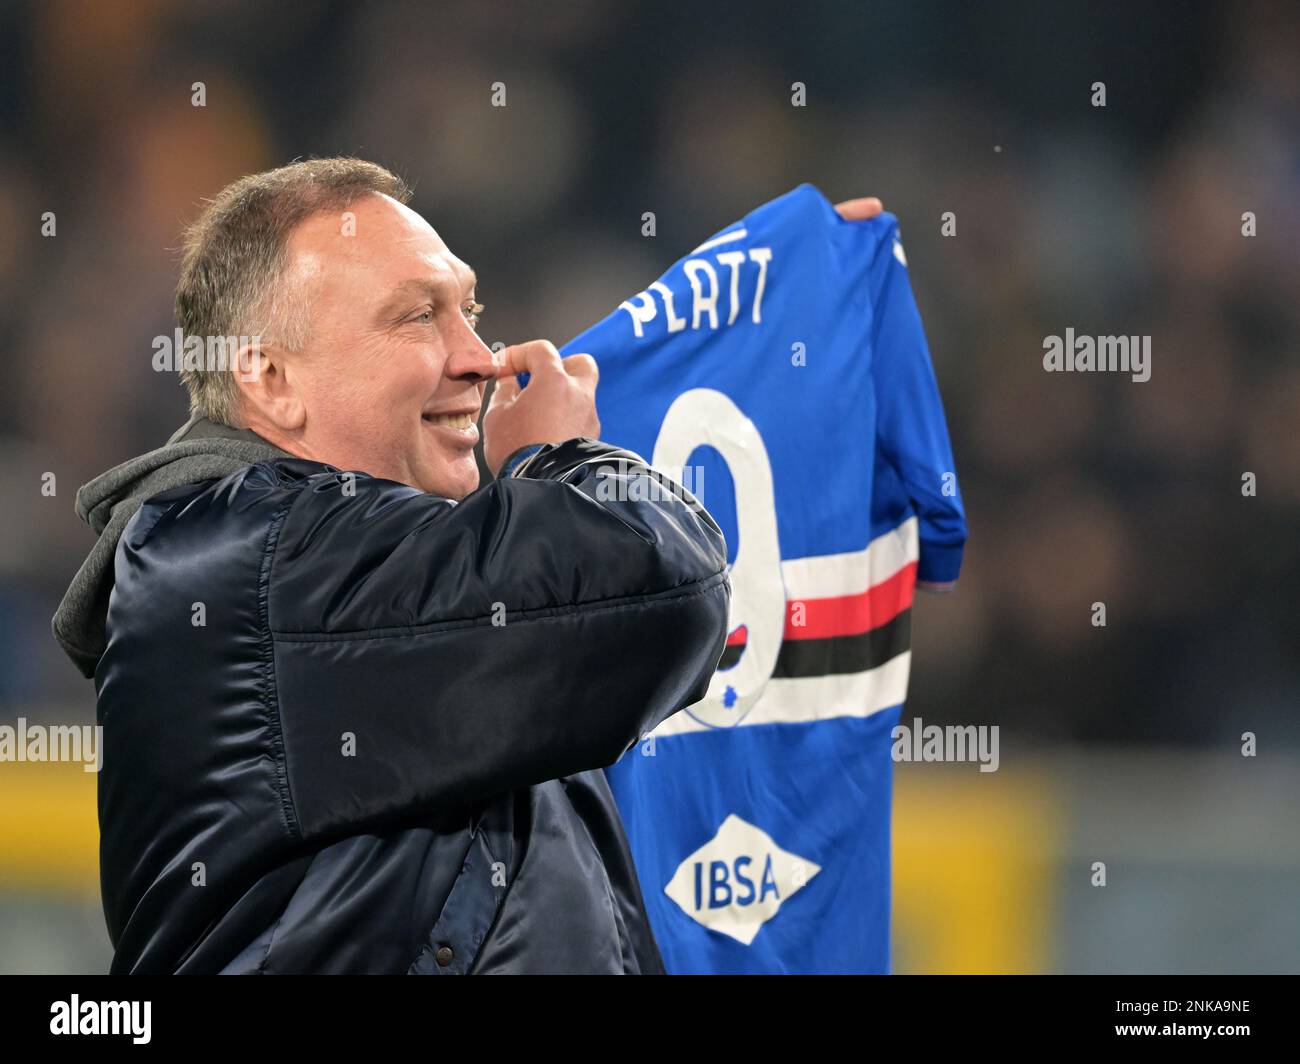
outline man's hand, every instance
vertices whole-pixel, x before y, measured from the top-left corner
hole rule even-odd
[[[865,197],[842,202],[835,205],[835,209],[845,221],[862,221],[874,218],[883,212],[883,205],[881,200],[875,197]]]
[[[554,345],[545,340],[536,340],[504,349],[499,359],[496,387],[482,420],[485,461],[495,477],[508,456],[520,448],[532,444],[559,443],[578,436],[598,438],[600,429],[595,403],[598,370],[595,360],[588,354],[575,354],[562,359]],[[515,376],[523,371],[531,375],[527,388],[521,388]]]

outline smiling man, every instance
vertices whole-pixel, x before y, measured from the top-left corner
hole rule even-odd
[[[117,973],[650,973],[664,970],[604,769],[669,715],[703,697],[725,644],[730,591],[722,533],[695,499],[632,453],[598,442],[596,362],[539,340],[505,349],[499,363],[478,336],[477,277],[417,212],[401,179],[368,161],[343,158],[305,161],[236,181],[211,200],[187,234],[175,306],[186,349],[222,352],[224,337],[246,337],[230,355],[184,369],[193,417],[163,447],[115,467],[80,489],[76,511],[100,535],[53,618],[55,637],[95,687],[103,735],[99,784],[101,888]],[[482,419],[485,461],[496,478],[480,490],[474,450],[487,381],[498,381]],[[878,215],[879,200],[863,198],[836,207],[849,220]]]
[[[724,645],[729,594],[723,538],[707,512],[631,454],[598,442],[595,362],[539,341],[508,349],[500,367],[476,333],[475,275],[406,204],[410,191],[389,171],[356,159],[304,161],[237,181],[211,201],[187,236],[175,307],[185,338],[248,337],[233,365],[197,365],[185,371],[193,417],[165,446],[110,470],[80,490],[77,511],[100,535],[53,620],[58,641],[96,686],[104,753],[99,782],[102,896],[117,972],[283,973],[661,972],[619,815],[601,771],[664,718],[702,696]],[[485,458],[496,479],[480,490],[473,448],[487,380],[503,376],[483,419]]]

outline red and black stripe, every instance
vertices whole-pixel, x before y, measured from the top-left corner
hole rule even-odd
[[[830,598],[788,601],[785,630],[773,677],[793,678],[862,672],[883,664],[910,648],[910,622],[916,567],[914,562],[862,594]],[[730,635],[718,667],[721,671],[733,667],[741,660],[748,634],[743,625]]]

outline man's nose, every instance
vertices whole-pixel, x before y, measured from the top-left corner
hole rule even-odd
[[[475,332],[470,331],[466,338],[458,338],[451,352],[444,370],[444,376],[474,383],[491,379],[495,376],[495,363],[492,351]]]

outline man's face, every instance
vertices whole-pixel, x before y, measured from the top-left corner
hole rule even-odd
[[[349,208],[356,220],[346,226],[340,214],[324,213],[308,219],[296,229],[289,241],[289,282],[306,284],[310,314],[308,343],[286,364],[307,410],[300,443],[306,456],[335,466],[405,483],[444,497],[460,499],[477,487],[479,478],[473,448],[478,439],[477,423],[486,384],[494,369],[492,353],[475,332],[470,310],[474,303],[476,277],[471,269],[454,255],[423,217],[388,197],[373,193]]]

